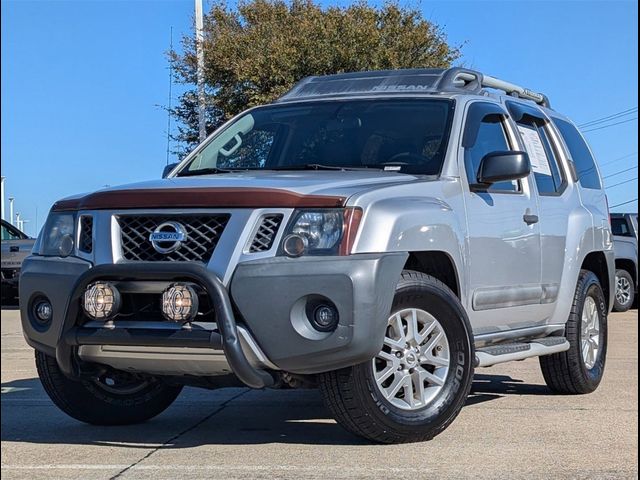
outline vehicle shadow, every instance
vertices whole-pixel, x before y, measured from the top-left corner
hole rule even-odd
[[[553,395],[553,393],[546,385],[530,384],[526,384],[522,380],[516,379],[506,375],[497,375],[477,374],[476,372],[469,396],[465,405],[469,406],[497,399],[507,395]]]
[[[1,420],[1,442],[13,442],[43,444],[107,445],[126,448],[186,448],[207,445],[282,443],[320,445],[364,445],[368,442],[350,434],[337,425],[323,405],[318,390],[275,390],[255,391],[244,388],[232,388],[209,391],[187,388],[168,410],[154,419],[140,425],[107,427],[86,425],[68,417],[54,406],[44,392],[37,377],[2,383]],[[546,386],[526,384],[509,376],[476,374],[467,406],[498,399],[506,395],[551,395]]]

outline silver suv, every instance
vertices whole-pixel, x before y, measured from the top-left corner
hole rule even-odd
[[[24,262],[20,284],[22,325],[28,342],[35,350],[39,377],[53,402],[72,417],[93,424],[127,424],[147,420],[169,407],[185,384],[215,389],[235,379],[252,388],[317,385],[336,420],[351,432],[374,441],[388,443],[428,440],[444,430],[459,413],[469,392],[475,368],[538,356],[545,379],[552,391],[570,394],[592,393],[603,377],[607,346],[607,317],[613,303],[615,262],[605,194],[593,156],[577,128],[565,117],[551,109],[545,96],[466,68],[353,73],[304,79],[274,104],[250,109],[227,122],[161,180],[114,188],[56,202],[31,256]]]

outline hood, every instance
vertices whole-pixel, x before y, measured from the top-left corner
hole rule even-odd
[[[368,171],[244,171],[192,177],[177,177],[108,188],[91,194],[69,197],[56,203],[52,209],[59,210],[130,208],[197,207],[334,207],[343,206],[351,195],[373,188],[415,181],[424,178],[401,173],[376,170]]]

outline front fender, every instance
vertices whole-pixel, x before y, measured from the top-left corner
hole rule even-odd
[[[366,209],[361,224],[361,228],[354,246],[354,253],[395,252],[413,252],[436,251],[447,254],[455,266],[460,286],[465,285],[464,231],[461,221],[464,217],[462,206],[458,213],[448,203],[433,197],[401,196],[397,197],[381,199],[374,202]]]

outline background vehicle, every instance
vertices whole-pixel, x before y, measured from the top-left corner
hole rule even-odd
[[[364,72],[306,79],[273,105],[251,109],[223,126],[162,180],[109,189],[56,202],[21,276],[21,317],[26,340],[35,348],[39,377],[53,401],[72,417],[95,424],[123,424],[146,420],[167,408],[185,384],[214,387],[231,372],[248,387],[261,388],[280,384],[317,383],[328,407],[340,424],[353,433],[378,442],[394,443],[431,439],[451,424],[466,401],[475,368],[538,356],[546,383],[556,392],[575,394],[595,391],[603,376],[607,345],[607,317],[614,295],[614,257],[605,192],[592,154],[573,123],[550,108],[547,97],[462,67],[453,69]]]
[[[637,213],[611,213],[611,219],[614,247],[616,258],[616,295],[614,305],[614,310],[618,312],[623,312],[631,308],[634,303],[637,294],[638,276],[638,217]]]
[[[18,283],[21,265],[23,260],[30,254],[35,241],[6,221],[2,219],[1,224],[1,288],[3,301],[10,301],[16,298],[18,294]]]

